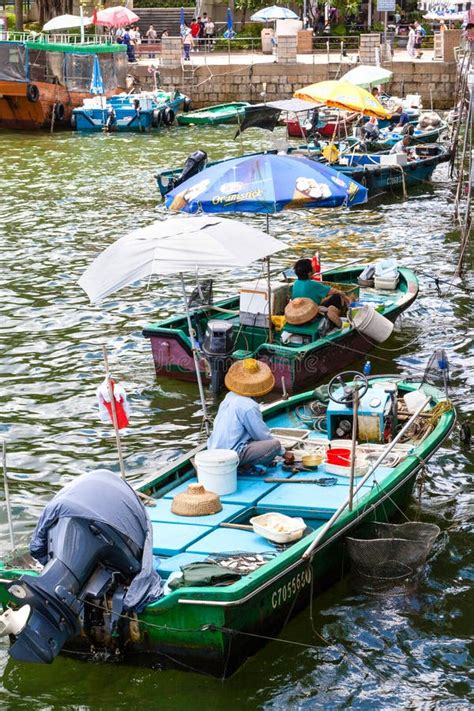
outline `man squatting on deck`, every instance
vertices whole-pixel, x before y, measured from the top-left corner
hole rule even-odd
[[[258,403],[253,399],[271,392],[276,382],[268,364],[249,358],[233,364],[226,375],[225,384],[229,391],[220,406],[214,424],[214,429],[207,442],[208,449],[233,449],[239,456],[239,467],[245,469],[257,464],[264,465],[270,464],[274,457],[283,452],[280,442],[274,438],[264,421]]]

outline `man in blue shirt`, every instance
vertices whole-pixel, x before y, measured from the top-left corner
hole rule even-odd
[[[229,391],[220,406],[214,424],[213,431],[207,442],[208,449],[233,449],[239,456],[239,466],[248,467],[256,464],[267,465],[282,451],[280,442],[274,438],[264,421],[259,407],[254,398],[263,396],[273,389],[275,382],[274,377],[268,365],[254,359],[246,359],[232,364],[225,378],[225,384]]]

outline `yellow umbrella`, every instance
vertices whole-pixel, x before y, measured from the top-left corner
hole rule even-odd
[[[294,97],[305,100],[323,103],[330,107],[358,112],[370,116],[374,116],[378,118],[390,118],[392,114],[384,108],[378,100],[370,93],[366,90],[349,82],[341,80],[330,80],[319,82],[300,89],[294,93]]]

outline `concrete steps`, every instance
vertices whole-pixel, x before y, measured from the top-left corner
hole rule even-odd
[[[135,8],[134,10],[140,18],[138,23],[143,39],[150,25],[153,25],[158,34],[158,40],[165,29],[167,30],[170,36],[179,36],[180,32],[180,16],[181,12],[180,8]],[[185,21],[189,26],[194,16],[194,12],[192,8],[184,8]]]

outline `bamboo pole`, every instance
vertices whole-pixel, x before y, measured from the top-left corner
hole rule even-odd
[[[7,512],[7,516],[9,529],[9,533],[12,552],[15,548],[14,535],[13,527],[13,523],[10,499],[9,494],[9,489],[7,472],[6,457],[6,444],[4,439],[2,445],[2,460],[3,476],[4,484],[5,500]]]

